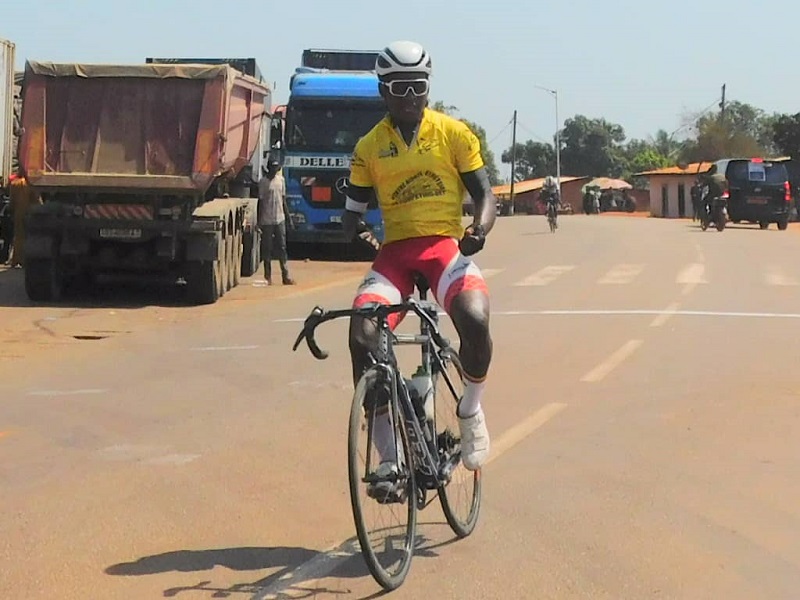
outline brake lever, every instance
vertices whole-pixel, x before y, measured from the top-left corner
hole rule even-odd
[[[295,351],[304,338],[305,339],[309,349],[314,357],[321,361],[325,359],[330,355],[325,351],[321,350],[314,339],[314,333],[315,329],[320,323],[324,314],[324,309],[318,306],[316,306],[304,322],[303,329],[296,340],[293,346],[293,351]]]

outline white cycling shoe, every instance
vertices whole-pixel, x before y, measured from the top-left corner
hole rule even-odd
[[[476,414],[470,417],[463,418],[459,417],[459,427],[461,435],[461,455],[462,461],[466,469],[473,471],[480,469],[487,459],[490,452],[490,440],[482,407]]]

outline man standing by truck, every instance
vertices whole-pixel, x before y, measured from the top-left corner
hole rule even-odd
[[[262,255],[264,263],[264,276],[268,285],[272,285],[271,268],[271,262],[274,254],[279,262],[283,285],[294,285],[294,281],[289,275],[287,262],[286,233],[286,189],[284,177],[278,173],[280,165],[274,158],[270,158],[264,174],[259,183],[258,204],[258,224],[261,231]]]

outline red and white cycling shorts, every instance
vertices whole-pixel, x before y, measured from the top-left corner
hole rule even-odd
[[[460,253],[457,240],[449,237],[429,236],[396,241],[381,248],[369,272],[358,289],[353,307],[358,308],[370,303],[399,304],[414,292],[414,273],[420,273],[425,277],[437,302],[449,313],[451,302],[462,291],[478,290],[488,295],[488,288],[480,270],[474,262]],[[399,313],[390,316],[390,325],[394,329],[404,316]]]

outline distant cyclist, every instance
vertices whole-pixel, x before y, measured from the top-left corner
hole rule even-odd
[[[370,271],[358,290],[353,306],[360,307],[371,303],[396,304],[413,293],[415,272],[425,276],[435,298],[451,317],[460,338],[460,358],[466,375],[465,390],[457,409],[461,438],[462,461],[467,469],[478,470],[489,455],[490,443],[481,403],[492,354],[492,343],[489,330],[489,291],[478,267],[467,257],[482,250],[487,235],[494,225],[496,203],[481,156],[479,140],[465,124],[449,116],[427,108],[432,59],[421,45],[406,40],[392,43],[379,53],[376,63],[380,91],[389,114],[357,143],[353,155],[343,224],[346,236],[353,240],[357,235],[377,248],[379,244],[362,220],[371,199],[376,196],[384,219],[385,238]],[[378,333],[373,321],[355,316],[350,323],[350,348],[355,382],[370,364],[369,351],[377,347]],[[375,419],[374,441],[382,461],[377,470],[380,477],[396,472],[394,438],[388,414],[379,410]],[[465,229],[462,225],[462,203],[465,191],[474,199],[474,221]],[[397,315],[389,321],[394,328],[402,317]]]
[[[557,181],[553,176],[548,175],[545,179],[540,194],[540,200],[544,203],[548,217],[552,218],[557,225],[558,206],[560,205],[560,193]]]

